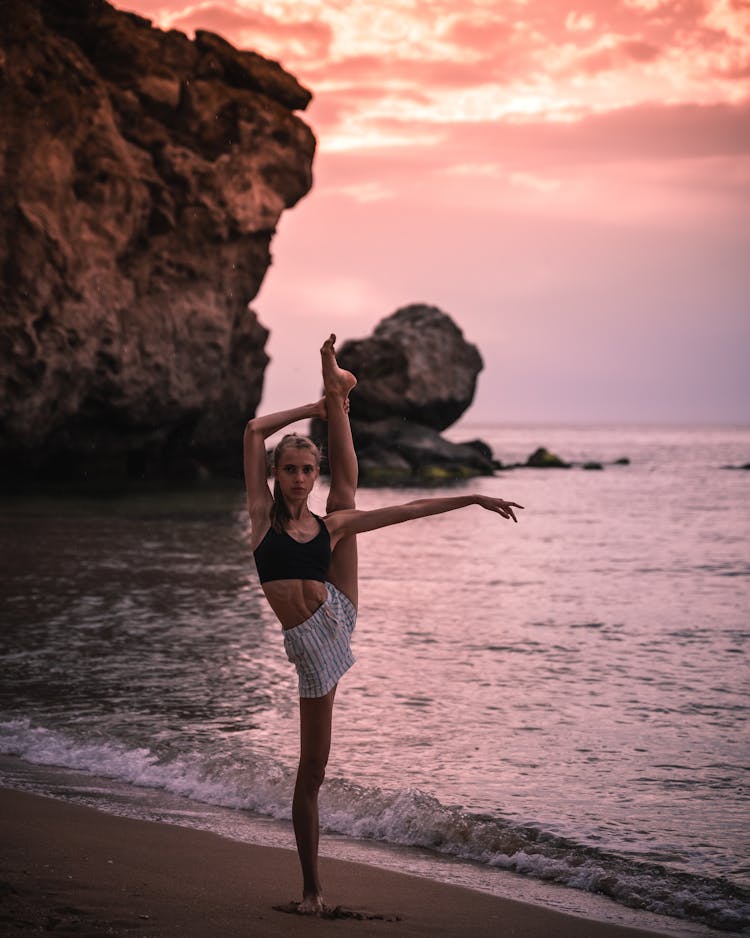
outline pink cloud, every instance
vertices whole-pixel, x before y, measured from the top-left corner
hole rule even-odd
[[[506,90],[543,88],[552,95],[561,76],[569,82],[557,88],[559,99],[585,104],[598,94],[597,76],[606,71],[616,83],[608,89],[608,102],[615,108],[668,97],[676,102],[698,100],[736,100],[749,95],[745,72],[750,54],[750,8],[738,0],[725,4],[703,0],[670,0],[664,4],[641,0],[580,0],[572,8],[555,0],[530,0],[526,3],[495,7],[454,0],[406,9],[399,5],[389,11],[390,0],[378,0],[378,18],[367,18],[367,6],[332,7],[302,0],[294,4],[280,0],[276,16],[227,0],[189,5],[180,0],[131,0],[128,5],[166,25],[188,30],[204,28],[220,32],[231,41],[278,59],[315,92],[334,82],[356,88],[381,87],[387,92],[397,81],[414,100],[433,98],[438,112],[440,93],[460,93],[494,83]],[[393,25],[378,32],[372,23],[389,22]],[[374,100],[363,94],[361,112]],[[649,65],[650,72],[633,73],[639,65]]]
[[[618,41],[610,47],[582,55],[576,62],[566,70],[570,73],[577,74],[596,75],[602,72],[612,71],[625,66],[630,62],[652,62],[661,56],[660,48],[650,43],[635,39]]]
[[[482,21],[458,16],[446,32],[446,38],[457,45],[467,49],[484,53],[492,52],[498,49],[504,49],[512,44],[516,33],[514,29],[514,22],[504,17],[499,17]]]
[[[476,124],[454,128],[447,134],[444,149],[456,149],[465,153],[492,152],[503,162],[517,165],[536,166],[636,160],[666,160],[703,158],[709,156],[747,156],[750,152],[750,103],[740,105],[695,106],[642,105],[587,117],[577,122],[560,124],[544,122],[517,124],[502,123]]]
[[[691,212],[734,211],[750,199],[750,106],[720,106],[641,106],[586,118],[573,124],[528,123],[524,124],[490,123],[443,127],[440,146],[385,148],[321,154],[316,165],[316,191],[319,199],[331,193],[387,191],[401,201],[431,205],[436,212],[441,203],[463,204],[467,225],[472,211],[485,213],[525,203],[527,209],[573,214],[626,215],[632,211],[653,212],[661,204],[665,222]],[[629,206],[627,197],[618,209],[626,183],[648,194]],[[380,126],[385,137],[404,132],[397,121],[383,121]],[[524,192],[543,196],[543,202],[520,198]],[[409,129],[416,135],[432,128],[418,125]],[[514,188],[518,197],[512,198],[508,187]]]
[[[660,53],[660,49],[656,45],[640,40],[629,40],[623,42],[620,47],[623,52],[634,61],[641,62],[646,62],[653,61]]]
[[[347,83],[351,88],[375,86],[385,90],[397,82],[403,85],[421,89],[421,95],[425,101],[430,94],[446,89],[460,90],[495,81],[508,81],[514,76],[512,63],[501,58],[463,61],[422,59],[410,54],[409,50],[396,50],[386,58],[370,55],[351,56],[332,62],[323,62],[305,69],[304,80],[311,84],[328,82]]]
[[[320,58],[326,55],[331,42],[332,30],[328,23],[313,19],[281,20],[261,12],[215,5],[191,9],[187,15],[178,17],[171,22],[178,29],[190,30],[210,28],[214,32],[241,37],[243,44],[258,44],[256,51],[263,53],[263,46],[267,43],[294,51],[294,58]]]
[[[443,142],[433,157],[418,151],[409,156],[416,164],[431,159],[442,163],[447,152],[460,151],[467,153],[492,153],[500,160],[525,160],[534,165],[562,162],[613,161],[641,158],[657,159],[690,158],[711,155],[744,155],[750,153],[750,102],[742,104],[694,105],[640,105],[587,116],[575,122],[557,123],[543,120],[519,122],[475,122],[451,125],[448,121],[442,126]],[[388,132],[403,129],[403,122],[383,117],[377,124]],[[423,133],[431,124],[412,124],[415,133]]]
[[[318,59],[327,56],[332,36],[332,27],[323,20],[311,18],[280,19],[264,13],[231,4],[207,3],[200,5],[188,5],[178,0],[172,0],[166,4],[159,3],[158,12],[169,14],[169,26],[190,33],[198,29],[204,29],[221,34],[231,42],[242,47],[250,47],[261,54],[282,54],[287,60]],[[147,9],[156,5],[149,3],[139,3],[140,8]],[[152,10],[152,16],[158,11]]]

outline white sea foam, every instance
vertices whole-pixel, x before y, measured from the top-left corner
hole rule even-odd
[[[165,790],[199,802],[256,811],[273,817],[286,818],[290,816],[288,804],[288,779],[284,770],[272,765],[250,764],[239,771],[223,764],[225,760],[206,761],[189,755],[180,755],[167,759],[161,758],[145,747],[129,748],[120,743],[107,741],[87,742],[74,739],[68,734],[34,725],[25,718],[0,724],[0,753],[16,756],[36,764],[76,769],[139,786]]]

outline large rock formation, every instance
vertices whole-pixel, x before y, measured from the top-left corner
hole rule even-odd
[[[309,191],[315,142],[311,131],[292,111],[305,108],[311,95],[276,63],[234,48],[214,33],[198,32],[193,42],[180,32],[155,30],[147,20],[115,10],[103,0],[4,0],[0,32],[0,377],[0,460],[4,473],[95,475],[100,473],[159,474],[173,466],[236,464],[242,424],[254,411],[261,394],[267,333],[249,309],[270,262],[269,245],[281,213]]]
[[[353,420],[374,421],[390,417],[397,417],[440,431],[452,425],[465,411],[473,400],[477,377],[484,364],[476,347],[464,340],[462,332],[449,316],[433,306],[414,304],[403,308],[381,321],[368,339],[346,342],[337,355],[343,366],[357,375],[360,384],[351,402]]]
[[[344,342],[337,354],[340,365],[356,374],[359,384],[350,397],[350,417],[362,482],[366,484],[437,484],[493,472],[494,464],[490,448],[479,440],[457,445],[446,440],[438,432],[453,424],[470,405],[474,396],[477,377],[484,364],[476,347],[465,340],[461,331],[451,318],[436,307],[412,304],[382,320],[368,339]],[[313,422],[311,435],[325,447],[325,424]]]

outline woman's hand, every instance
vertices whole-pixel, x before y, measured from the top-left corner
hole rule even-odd
[[[313,417],[319,419],[326,421],[328,420],[326,399],[323,398],[314,405],[314,410]],[[348,398],[346,398],[343,403],[344,412],[348,414],[350,410],[350,403]]]
[[[325,398],[322,398],[314,405],[313,418],[322,420],[327,422],[327,411]]]
[[[497,513],[507,519],[511,519],[517,523],[517,519],[512,508],[522,509],[524,506],[513,502],[509,502],[499,498],[494,498],[489,496],[477,495],[477,504],[486,509]]]

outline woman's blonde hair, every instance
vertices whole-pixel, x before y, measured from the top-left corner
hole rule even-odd
[[[273,455],[273,469],[278,469],[283,451],[288,448],[293,448],[298,450],[305,449],[309,450],[314,457],[317,467],[320,468],[321,462],[321,454],[319,449],[313,441],[307,437],[295,433],[285,434],[274,448]],[[278,479],[275,479],[273,490],[273,504],[270,515],[272,527],[279,533],[283,532],[291,517],[288,507],[282,495]]]

